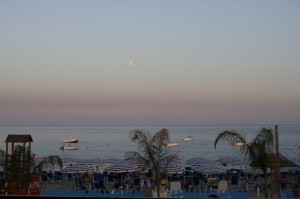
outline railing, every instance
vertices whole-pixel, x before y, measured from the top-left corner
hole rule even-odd
[[[215,196],[219,198],[250,198],[251,196],[250,192],[246,191],[247,192],[234,192],[230,191],[220,192],[216,191],[202,192],[189,192],[177,191],[173,191],[170,193],[170,197],[173,198],[207,198]]]
[[[48,191],[43,191],[42,194],[44,196],[53,196],[57,197],[62,196],[83,197],[94,197],[113,198],[137,198],[144,197],[144,196],[143,192],[118,192],[110,193],[104,192],[90,191],[87,193],[84,191],[65,190],[46,190]]]

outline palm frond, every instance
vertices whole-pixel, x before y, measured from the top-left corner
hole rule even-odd
[[[214,142],[214,146],[216,149],[217,144],[221,141],[229,142],[229,144],[231,144],[239,142],[247,144],[246,140],[245,140],[244,136],[243,136],[237,132],[233,130],[232,131],[226,130],[222,132],[217,136],[217,137]]]
[[[255,143],[259,145],[265,145],[266,148],[270,153],[274,145],[274,134],[272,129],[268,129],[264,127],[264,128],[261,129],[257,135],[252,141],[252,143]]]
[[[164,142],[168,143],[169,141],[169,133],[168,129],[164,128],[162,129],[153,136],[153,140],[156,142],[164,141]]]

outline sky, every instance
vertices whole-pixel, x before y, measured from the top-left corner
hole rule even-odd
[[[250,1],[230,0],[223,1],[211,0],[151,0],[146,1],[134,0],[50,0],[41,1],[37,0],[0,0],[0,125],[276,125],[300,125],[300,1],[254,0]]]

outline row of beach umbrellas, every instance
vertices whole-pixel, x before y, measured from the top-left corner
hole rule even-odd
[[[103,164],[107,164],[104,171],[114,173],[123,173],[140,171],[139,165],[129,160],[103,159],[92,159],[88,160],[80,160],[74,161],[73,159],[72,165],[62,170],[63,173],[75,173],[92,172],[94,171],[92,165],[99,164],[97,165]],[[238,165],[245,165],[242,167],[240,167],[244,173],[253,173],[254,171],[250,164],[248,160],[243,159],[239,157],[223,157],[213,161],[207,158],[203,157],[193,157],[185,162],[185,165],[189,165],[192,166],[194,171],[200,173],[226,173],[227,168],[224,166],[225,164]],[[184,171],[181,161],[176,160],[167,165],[166,167],[162,165],[162,172],[169,174],[182,174]]]

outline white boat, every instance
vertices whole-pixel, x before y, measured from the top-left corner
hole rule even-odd
[[[171,143],[167,144],[167,147],[177,147],[178,145],[178,143]]]
[[[80,148],[77,146],[73,146],[70,145],[66,146],[62,146],[61,145],[60,150],[77,150]]]
[[[79,139],[75,139],[74,137],[70,137],[69,139],[66,139],[62,142],[67,143],[75,143],[79,142]]]
[[[188,136],[182,139],[185,141],[191,141],[193,138],[193,136]]]
[[[297,144],[296,147],[299,148],[300,148],[300,144]]]
[[[237,143],[233,143],[230,145],[237,147],[241,147],[246,145],[246,143],[240,142],[235,142]]]

